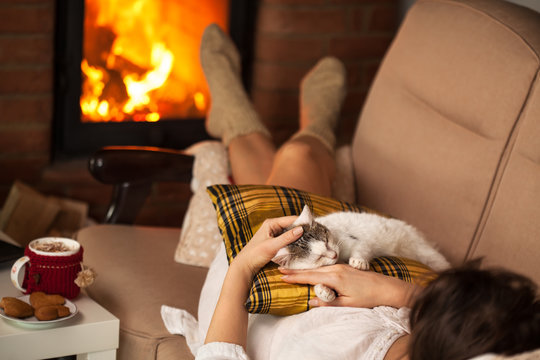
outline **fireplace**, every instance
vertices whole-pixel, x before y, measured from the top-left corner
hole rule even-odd
[[[53,147],[53,156],[58,159],[86,156],[105,145],[134,145],[184,148],[195,142],[207,138],[203,120],[209,106],[209,96],[203,74],[198,63],[198,50],[200,35],[207,23],[216,22],[226,29],[242,54],[244,84],[248,89],[257,1],[249,0],[212,1],[154,0],[58,0],[56,6]]]
[[[66,50],[66,43],[80,42],[82,34],[82,0],[63,0],[15,1],[2,2],[2,10],[6,20],[2,25],[2,43],[5,49],[0,58],[1,75],[0,124],[0,204],[5,200],[15,179],[34,187],[44,194],[80,200],[89,204],[89,215],[94,219],[103,219],[110,200],[110,188],[95,181],[86,170],[86,156],[78,143],[74,134],[63,139],[69,131],[61,130],[55,134],[55,143],[51,142],[51,129],[59,127],[53,119],[53,103],[56,99],[54,116],[80,116],[78,97],[80,93],[82,44],[78,43],[73,50]],[[398,0],[362,1],[294,1],[258,0],[255,29],[239,34],[235,27],[244,21],[249,29],[254,18],[233,12],[231,16],[245,20],[230,20],[230,31],[238,43],[247,40],[247,49],[251,46],[250,36],[255,35],[250,96],[256,110],[270,130],[277,146],[297,130],[299,106],[298,87],[302,77],[322,56],[332,55],[342,59],[348,70],[348,95],[343,107],[338,132],[338,142],[347,144],[353,134],[358,115],[371,82],[383,55],[394,36],[398,20]],[[138,224],[158,226],[179,226],[190,196],[189,185],[181,184],[156,184]],[[103,138],[108,135],[90,133],[100,123],[91,123],[78,130],[79,137]],[[81,157],[65,162],[58,153],[66,154],[66,148],[77,151]],[[76,94],[71,103],[60,102],[54,91],[53,83],[60,94]],[[54,42],[61,50],[61,56],[54,55]],[[130,123],[127,125],[161,125],[164,121],[151,124]],[[68,80],[69,74],[80,82],[75,85]],[[248,6],[252,6],[253,0],[246,0]],[[244,60],[244,68],[252,64]],[[166,135],[150,135],[155,138],[164,137]],[[75,144],[64,144],[71,139]],[[110,123],[113,128],[120,124]],[[56,27],[56,20],[62,23]],[[131,144],[136,141],[124,141]]]

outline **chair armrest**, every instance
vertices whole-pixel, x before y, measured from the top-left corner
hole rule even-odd
[[[98,150],[94,155],[90,157],[88,165],[90,173],[99,181],[105,184],[113,185],[113,193],[110,205],[103,223],[119,223],[132,224],[150,192],[153,181],[170,181],[189,182],[191,179],[194,157],[180,150],[176,150],[152,147],[128,146],[109,146]]]

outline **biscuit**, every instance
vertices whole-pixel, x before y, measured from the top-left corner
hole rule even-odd
[[[63,318],[61,317],[65,317],[71,314],[70,310],[68,307],[61,305],[56,305],[56,307],[58,311],[58,317]]]
[[[33,292],[30,296],[30,302],[34,309],[38,309],[44,306],[53,305],[64,305],[65,301],[64,297],[60,295],[48,295],[43,292]]]
[[[60,305],[46,305],[48,306],[43,306],[35,310],[34,314],[37,319],[41,321],[48,321],[67,316],[70,314],[70,310],[66,306]]]
[[[23,301],[16,298],[10,297],[4,297],[0,302],[0,307],[4,309],[5,315],[18,318],[25,318],[34,315],[34,309],[30,305]]]

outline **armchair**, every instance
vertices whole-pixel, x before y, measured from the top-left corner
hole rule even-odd
[[[412,223],[436,243],[454,265],[475,257],[484,257],[484,264],[502,266],[522,273],[540,282],[540,266],[537,258],[540,253],[540,107],[540,13],[499,0],[419,0],[408,13],[381,66],[364,105],[352,143],[352,161],[354,170],[357,202]],[[100,273],[97,283],[88,289],[88,294],[121,319],[119,359],[158,358],[193,358],[183,337],[169,335],[160,319],[159,310],[162,304],[183,308],[196,315],[198,298],[207,269],[173,262],[173,254],[181,229],[152,228],[121,225],[99,225],[82,230],[77,237],[85,248],[85,261]],[[118,157],[115,149],[105,149],[92,158],[90,167],[97,178],[116,187],[114,203],[107,218],[108,222],[130,222],[140,201],[130,197],[131,190],[147,188],[149,181],[161,179],[187,181],[193,159],[181,152],[151,151],[159,159],[157,163],[137,149],[120,150],[128,159]],[[134,177],[119,176],[119,168],[128,164],[131,168],[123,172]],[[141,175],[142,161],[153,176]],[[172,170],[162,170],[159,163],[172,166]]]
[[[143,205],[145,199],[149,194],[152,183],[160,181],[170,181],[189,182],[191,178],[194,157],[183,151],[162,148],[135,146],[109,146],[101,149],[91,156],[88,163],[89,172],[99,181],[113,186],[113,192],[111,202],[102,223],[111,224],[117,223],[124,224],[132,224],[136,216]]]

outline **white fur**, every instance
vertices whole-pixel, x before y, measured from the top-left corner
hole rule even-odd
[[[304,224],[308,224],[310,225],[314,222],[314,218],[308,206],[304,204],[304,207],[301,213],[295,221],[294,221],[292,226],[296,226]]]
[[[314,287],[314,291],[317,297],[323,301],[328,302],[330,302],[334,300],[336,296],[334,291],[326,286],[322,284],[316,284]]]
[[[340,250],[339,259],[348,263],[353,267],[365,270],[369,269],[369,261],[373,258],[380,256],[397,256],[404,257],[419,261],[437,271],[443,270],[449,267],[449,263],[432,245],[428,243],[420,232],[412,226],[400,220],[383,217],[375,214],[347,212],[338,212],[314,219],[328,228],[338,241]],[[351,238],[352,234],[356,239]]]
[[[327,227],[330,233],[326,249],[321,249],[321,243],[313,243],[309,257],[292,261],[287,260],[288,251],[282,249],[277,253],[282,256],[277,262],[286,267],[296,269],[307,269],[334,264],[339,260],[361,270],[369,270],[369,261],[375,257],[384,256],[398,256],[416,260],[430,267],[437,272],[449,268],[449,263],[424,237],[417,229],[403,221],[384,217],[372,213],[338,212],[320,217],[314,218],[308,207],[304,206],[302,213],[292,226],[311,224],[315,221]],[[316,284],[315,289],[316,295],[322,300],[328,302],[334,300],[335,292],[322,284]]]

